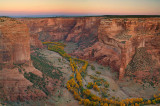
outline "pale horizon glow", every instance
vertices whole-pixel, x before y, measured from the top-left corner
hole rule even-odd
[[[0,15],[21,15],[19,16],[28,15],[160,15],[160,0],[0,0]]]

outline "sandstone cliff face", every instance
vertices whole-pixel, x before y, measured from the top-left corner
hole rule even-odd
[[[59,18],[40,18],[30,19],[26,18],[28,19],[20,19],[20,20],[25,22],[28,26],[30,28],[30,32],[33,33],[37,33],[39,35],[39,39],[42,41],[47,40],[60,40],[65,38],[65,37],[70,31],[75,24],[75,19],[73,18],[65,18],[67,19]]]
[[[122,79],[125,73],[125,71],[124,71],[126,67],[131,60],[133,55],[135,54],[135,50],[136,48],[145,47],[148,49],[149,49],[148,45],[151,45],[149,40],[147,45],[145,45],[146,39],[159,38],[158,36],[160,32],[160,19],[158,18],[149,18],[145,19],[141,18],[140,19],[136,18],[137,19],[104,19],[101,21],[101,25],[99,31],[100,42],[101,41],[105,43],[111,45],[116,47],[114,48],[120,48],[121,54],[121,61],[119,78]],[[155,44],[157,43],[155,42],[154,42]],[[157,56],[159,56],[158,53]],[[158,48],[158,45],[157,46]]]
[[[24,75],[24,73],[28,73],[30,72],[40,77],[42,77],[42,73],[38,70],[34,68],[31,64],[30,59],[30,40],[29,31],[28,27],[24,24],[16,20],[16,19],[4,17],[0,17],[0,68],[1,66],[0,73],[0,99],[4,100],[5,101],[15,101],[19,100],[22,101],[46,97],[45,93],[39,89],[33,88],[32,89],[33,83],[26,79]],[[24,68],[22,64],[24,64],[25,68]]]
[[[123,78],[125,74],[125,70],[130,61],[132,60],[133,56],[138,48],[144,47],[148,50],[146,51],[151,54],[154,61],[157,61],[155,65],[156,67],[160,67],[159,59],[160,55],[159,53],[160,51],[158,40],[159,39],[160,39],[159,33],[160,35],[160,19],[158,18],[155,18],[151,19],[101,19],[98,29],[98,41],[92,46],[88,48],[85,48],[81,53],[78,49],[75,53],[73,53],[82,58],[95,60],[104,65],[108,65],[112,67],[115,70],[119,71],[119,79]],[[154,40],[155,42],[152,41]]]
[[[36,34],[40,35],[38,36],[39,40],[44,41],[55,41],[62,40],[76,42],[82,45],[87,46],[85,45],[90,45],[96,41],[98,36],[98,29],[97,29],[99,25],[100,19],[101,18],[95,17],[85,17],[81,18],[40,18],[34,19],[30,18],[24,19],[18,19],[23,22],[26,23],[30,30],[31,35],[32,34]]]
[[[79,45],[79,49],[75,51],[72,55],[75,55],[81,58],[93,60],[98,62],[104,65],[108,65],[110,66],[115,70],[119,71],[119,79],[123,78],[125,74],[125,70],[135,53],[137,48],[146,47],[148,54],[149,52],[152,56],[153,60],[155,59],[157,62],[157,67],[159,67],[159,50],[158,41],[160,33],[160,18],[114,18],[94,17],[84,17],[80,18],[50,18],[24,19],[20,19],[20,20],[25,22],[29,27],[31,33],[35,33],[39,35],[39,40],[44,41],[61,40],[77,42]],[[155,39],[157,40],[152,40]]]
[[[0,63],[3,64],[11,65],[16,64],[20,64],[25,63],[30,61],[30,52],[29,35],[29,31],[26,25],[19,22],[14,19],[10,18],[0,18]]]
[[[23,73],[20,73],[18,68],[10,69],[4,68],[4,69],[0,71],[0,98],[4,101],[21,101],[32,100],[36,100],[37,98],[39,99],[45,97],[46,97],[45,93],[38,89],[34,88],[32,88],[33,84],[33,83],[28,80],[24,77]],[[36,68],[30,67],[25,68],[28,70],[28,69],[32,68],[33,69],[29,71],[37,74],[41,74],[40,71],[35,69]]]
[[[31,49],[34,48],[32,49],[39,48],[43,48],[43,44],[42,43],[38,38],[39,37],[38,34],[34,33],[33,35],[31,32],[30,37],[30,43]]]

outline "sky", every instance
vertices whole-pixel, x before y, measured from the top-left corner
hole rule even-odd
[[[160,15],[160,0],[0,0],[0,15],[11,16],[16,16],[35,15]]]

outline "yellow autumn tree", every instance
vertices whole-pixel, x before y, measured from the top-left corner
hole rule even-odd
[[[93,85],[93,89],[97,91],[100,91],[100,87],[99,89],[98,86],[96,83]]]

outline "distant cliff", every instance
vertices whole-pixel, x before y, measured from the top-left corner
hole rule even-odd
[[[75,42],[79,44],[79,49],[74,51],[72,54],[84,59],[89,59],[97,62],[101,64],[111,66],[114,70],[119,71],[119,79],[122,79],[126,73],[126,70],[128,70],[127,66],[129,67],[131,64],[132,59],[133,61],[134,56],[140,48],[145,48],[145,52],[150,54],[153,61],[156,61],[154,67],[152,66],[153,69],[158,70],[160,66],[160,48],[159,44],[160,34],[160,18],[118,18],[96,17],[78,17],[76,18],[27,18],[19,19],[28,25],[31,34],[37,34],[39,40],[44,41],[56,41],[60,40],[69,41]],[[142,70],[136,69],[133,74],[137,71],[150,70],[147,68]],[[141,62],[144,63],[146,62]]]

